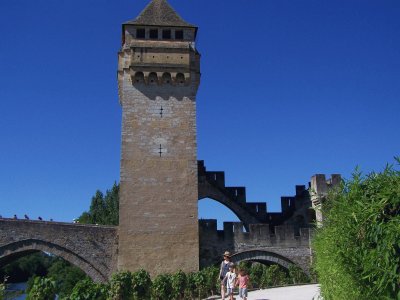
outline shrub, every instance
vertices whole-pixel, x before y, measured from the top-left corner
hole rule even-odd
[[[182,271],[181,270],[176,273],[172,275],[171,279],[173,294],[174,299],[183,299],[187,284],[187,278],[186,274]]]
[[[294,284],[305,283],[309,282],[308,276],[305,274],[301,268],[295,265],[290,265],[288,269],[290,283]]]
[[[250,274],[252,265],[253,264],[249,261],[242,261],[238,264],[237,271],[243,270],[247,273],[245,274]]]
[[[161,274],[156,277],[153,282],[152,289],[152,298],[156,300],[167,300],[172,299],[173,292],[172,287],[172,283],[171,276],[168,274]]]
[[[207,278],[205,273],[201,271],[194,273],[194,281],[196,293],[199,299],[202,299],[202,297],[205,293],[207,289]]]
[[[250,269],[250,283],[251,283],[253,287],[261,287],[261,279],[263,274],[264,268],[264,267],[262,264],[258,263],[253,263]]]
[[[285,273],[279,265],[274,264],[268,267],[264,267],[263,272],[263,274],[261,278],[260,287],[265,288],[269,287],[274,286],[286,285],[288,282],[287,274]]]
[[[133,287],[133,293],[134,299],[141,300],[145,300],[150,298],[151,288],[152,283],[151,280],[150,276],[148,272],[142,269],[132,274],[133,284],[132,289]]]
[[[113,275],[110,282],[110,289],[108,295],[108,300],[125,300],[132,299],[133,295],[133,289],[132,285],[133,279],[132,273],[128,271],[124,271],[117,273],[113,274]]]
[[[325,300],[336,299],[400,299],[400,173],[391,166],[387,166],[382,173],[373,173],[363,176],[356,170],[351,180],[342,183],[340,189],[331,192],[323,204],[324,226],[318,230],[313,242],[316,260],[315,266],[321,286],[322,294]]]
[[[194,299],[194,293],[196,289],[195,277],[195,273],[189,273],[188,275],[187,273],[186,287],[184,295],[184,299]]]
[[[41,277],[36,277],[30,290],[27,297],[27,300],[53,300],[55,296],[56,292],[56,287],[55,283],[52,279]]]
[[[215,295],[220,290],[220,286],[218,278],[219,272],[219,268],[214,266],[210,266],[205,268],[200,271],[204,274],[205,278],[205,291],[207,295]]]
[[[0,283],[0,300],[3,300],[5,295],[6,283],[6,277],[2,283]]]
[[[90,279],[86,279],[79,281],[74,287],[69,297],[67,298],[70,300],[105,300],[107,296],[108,286],[103,284],[95,283]]]

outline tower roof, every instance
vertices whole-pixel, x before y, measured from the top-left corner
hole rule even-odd
[[[143,25],[152,26],[161,26],[184,27],[190,27],[197,28],[196,26],[186,22],[180,17],[177,13],[169,4],[166,0],[152,0],[137,17],[133,20],[128,21],[123,24]]]

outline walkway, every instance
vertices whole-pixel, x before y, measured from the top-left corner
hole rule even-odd
[[[315,295],[319,294],[319,288],[317,284],[311,285],[294,286],[286,287],[274,288],[263,290],[259,290],[250,292],[249,295],[248,300],[312,300]],[[236,296],[236,299],[241,299]]]
[[[250,292],[247,299],[250,300],[310,300],[317,299],[316,295],[319,295],[319,284],[311,284],[309,285],[304,285],[284,287],[266,289],[262,290],[258,290]],[[216,296],[212,297],[206,299],[208,300],[214,299],[216,300],[222,298]],[[234,295],[236,300],[240,300],[240,297],[238,295]],[[228,299],[228,297],[225,298]]]

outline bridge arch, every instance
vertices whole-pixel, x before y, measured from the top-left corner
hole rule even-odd
[[[240,263],[242,261],[254,261],[262,263],[271,264],[277,264],[287,269],[292,265],[295,265],[303,269],[302,267],[291,260],[283,256],[273,252],[264,250],[247,250],[249,251],[244,251],[236,253],[231,256],[231,260],[236,264]]]
[[[236,202],[225,192],[221,188],[217,187],[206,180],[205,181],[200,182],[198,187],[199,189],[199,194],[198,199],[199,201],[203,199],[208,198],[218,202],[226,207],[232,211],[238,218],[243,224],[247,232],[249,229],[249,224],[257,224],[261,222],[247,210],[246,207],[241,204]]]
[[[207,212],[212,216],[208,217],[205,217],[205,219],[218,219],[218,221],[227,222],[242,222],[238,214],[229,207],[223,203],[215,199],[206,197],[198,200],[199,202],[199,219],[200,217],[200,212],[203,207],[202,205],[206,206],[207,204],[203,204],[208,202],[207,210]],[[220,216],[215,213],[220,212],[223,210],[224,211],[224,215],[227,215],[227,219],[221,220],[220,221]],[[208,210],[211,209],[211,212]]]
[[[56,244],[46,241],[35,239],[26,239],[0,246],[0,267],[4,266],[13,260],[31,253],[40,251],[52,254],[62,258],[72,264],[79,268],[95,281],[99,282],[103,282],[107,281],[107,276],[103,274],[92,264],[84,258],[78,255],[72,251],[66,248]]]

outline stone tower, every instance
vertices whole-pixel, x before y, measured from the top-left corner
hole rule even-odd
[[[122,108],[122,141],[120,175],[120,212],[118,269],[135,271],[140,268],[147,269],[152,275],[180,270],[188,272],[198,270],[199,264],[197,150],[196,133],[196,95],[200,80],[200,56],[195,47],[197,27],[186,22],[173,10],[166,0],[152,0],[136,19],[127,22],[122,25],[122,47],[119,53],[118,76],[119,97]]]

